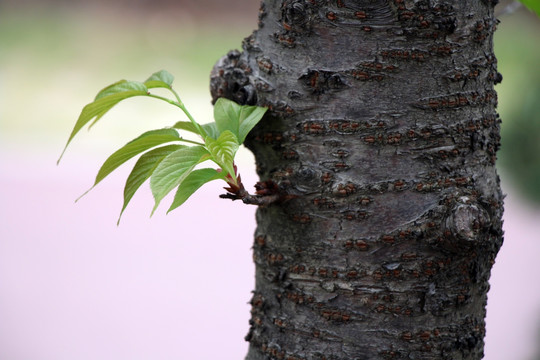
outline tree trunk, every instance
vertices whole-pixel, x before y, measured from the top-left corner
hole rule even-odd
[[[271,109],[246,142],[255,155],[260,178],[275,181],[292,199],[258,209],[254,249],[256,277],[247,360],[278,359],[288,360],[403,359],[482,359],[485,330],[485,310],[490,270],[502,241],[502,198],[494,163],[499,145],[499,119],[495,110],[497,99],[493,86],[500,80],[493,51],[492,37],[496,22],[493,13],[494,1],[332,0],[262,0],[259,28],[243,42],[244,52],[231,52],[217,64],[212,75],[212,97],[226,97],[244,104],[267,106]]]

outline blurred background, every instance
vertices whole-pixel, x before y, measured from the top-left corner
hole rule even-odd
[[[176,76],[175,87],[194,116],[202,122],[211,121],[209,73],[217,58],[238,47],[257,25],[258,1],[250,0],[136,0],[50,1],[0,0],[0,360],[96,360],[241,359],[246,355],[250,292],[253,288],[253,268],[250,249],[255,226],[254,207],[217,200],[221,184],[209,184],[183,207],[165,216],[166,204],[149,220],[153,199],[146,186],[134,197],[118,228],[115,223],[122,204],[122,190],[130,165],[122,167],[76,204],[74,200],[90,187],[103,160],[120,146],[146,130],[170,125],[183,117],[176,109],[149,99],[129,100],[109,113],[90,133],[82,130],[57,168],[56,161],[81,109],[102,87],[119,79],[144,80],[152,73],[165,68]],[[540,21],[523,8],[505,14],[509,0],[498,5],[501,23],[494,40],[503,81],[497,88],[503,124],[499,168],[506,197],[505,242],[494,266],[488,304],[486,355],[487,360],[540,360],[540,293],[538,259],[540,248]],[[256,182],[252,156],[246,151],[241,151],[239,167],[246,184]]]

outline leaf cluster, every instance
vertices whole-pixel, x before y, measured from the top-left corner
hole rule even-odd
[[[168,128],[147,131],[125,145],[109,156],[99,170],[91,190],[113,171],[130,159],[140,155],[126,181],[124,189],[124,200],[119,219],[135,193],[148,179],[155,203],[152,213],[156,210],[163,198],[176,188],[176,193],[168,212],[180,206],[197,190],[207,182],[221,179],[232,185],[239,185],[234,160],[237,150],[253,127],[260,121],[267,109],[255,106],[242,106],[224,98],[219,98],[214,107],[214,122],[201,125],[195,121],[172,86],[174,78],[169,72],[163,70],[155,73],[143,82],[121,80],[106,87],[97,94],[93,101],[84,107],[68,139],[59,161],[76,134],[88,123],[90,128],[111,109],[123,100],[137,96],[151,97],[164,101],[181,109],[187,117],[189,121],[180,121]],[[149,91],[155,88],[169,89],[175,99],[171,99],[153,94]],[[183,138],[178,131],[185,131],[198,135],[202,141],[194,141]],[[197,168],[199,164],[210,161],[218,165],[217,169],[211,167]]]

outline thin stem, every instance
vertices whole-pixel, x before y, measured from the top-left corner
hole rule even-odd
[[[168,89],[174,94],[174,95],[177,100],[177,101],[179,104],[183,104],[183,103],[180,98],[177,92],[171,87],[171,88]]]
[[[181,102],[177,102],[168,98],[153,94],[148,92],[147,95],[148,96],[154,98],[159,99],[173,105],[178,107],[183,110],[183,105]]]
[[[179,141],[190,143],[192,144],[201,146],[205,146],[205,144],[200,142],[190,140],[182,138]]]
[[[219,195],[220,198],[226,199],[237,200],[242,200],[243,204],[262,206],[266,206],[276,202],[280,200],[279,194],[275,194],[267,196],[263,196],[253,195],[250,194],[246,191],[242,191],[244,192],[238,194],[234,194],[228,193]]]
[[[208,136],[206,132],[195,120],[184,105],[183,103],[180,103],[180,107],[188,118],[197,129],[199,133],[203,138],[203,139],[207,137]]]
[[[241,181],[240,176],[238,176],[237,184],[232,184],[229,177],[226,180],[229,186],[225,188],[228,193],[220,195],[220,198],[235,200],[242,200],[243,204],[248,204],[260,206],[266,206],[277,202],[286,201],[295,197],[296,196],[282,193],[276,183],[270,180],[265,182],[259,182],[255,185],[256,191],[255,195],[250,194],[245,189]]]
[[[207,134],[201,126],[197,123],[193,117],[189,112],[179,97],[178,94],[171,89],[175,95],[178,101],[176,101],[157,95],[147,92],[147,96],[161,100],[180,108],[188,118],[190,121],[195,127],[203,139],[207,136]]]

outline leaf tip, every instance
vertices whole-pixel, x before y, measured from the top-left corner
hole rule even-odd
[[[156,202],[151,212],[150,217],[151,219],[157,209],[159,205],[159,202]]]
[[[91,188],[86,191],[75,200],[75,204],[76,203],[82,198],[90,192],[94,187],[93,185]]]
[[[58,159],[57,160],[56,165],[58,166],[64,155],[66,151],[69,144],[69,140],[68,142],[64,147]]]

